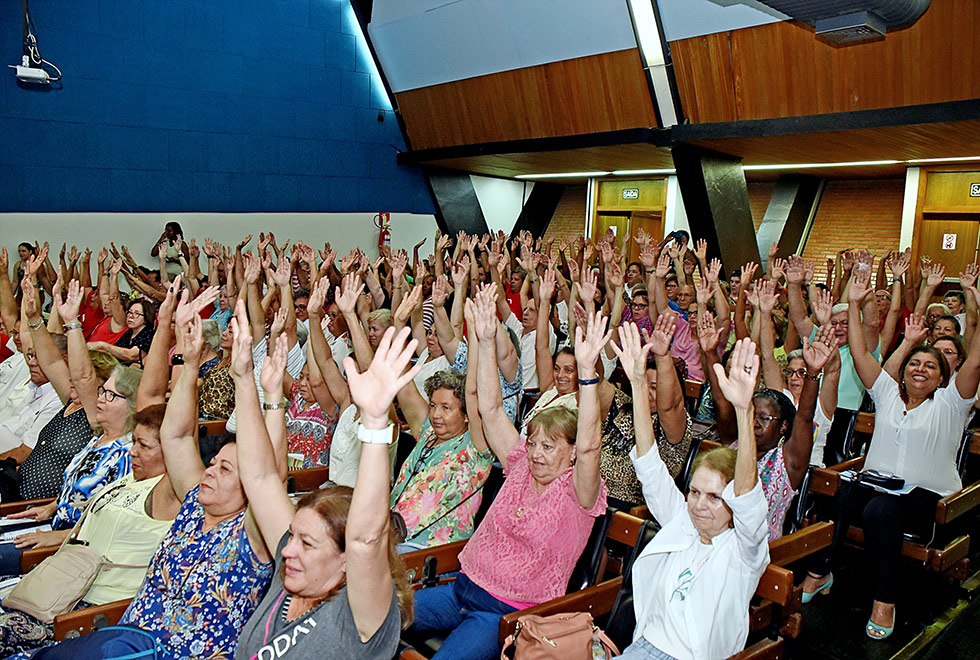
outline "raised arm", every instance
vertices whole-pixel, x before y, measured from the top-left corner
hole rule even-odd
[[[347,358],[345,365],[353,398],[360,412],[360,423],[370,439],[361,443],[360,461],[345,532],[348,599],[355,624],[362,641],[370,639],[384,622],[391,602],[392,582],[388,557],[389,537],[389,484],[388,443],[390,439],[388,412],[396,392],[404,390],[421,369],[421,365],[407,369],[416,341],[406,342],[411,334],[407,328],[396,334],[391,327],[386,332],[368,369],[360,374],[353,359]]]
[[[69,400],[71,387],[71,380],[68,367],[61,353],[55,345],[44,323],[37,306],[36,290],[30,277],[25,277],[22,282],[23,298],[22,303],[37,361],[43,372],[58,394],[63,404]]]
[[[556,274],[549,268],[540,278],[539,294],[540,298],[537,313],[535,344],[535,363],[538,379],[540,392],[544,393],[554,385],[554,365],[549,344],[549,319],[551,311],[551,300],[554,293]],[[573,310],[569,309],[570,316]]]
[[[621,347],[611,344],[630,382],[633,395],[633,416],[637,457],[641,457],[654,448],[656,443],[649,400],[649,385],[646,374],[646,366],[649,352],[653,349],[656,342],[642,342],[636,323],[628,322],[619,329]],[[660,364],[658,360],[658,374],[657,391],[659,404],[661,379],[659,374]],[[662,329],[661,320],[669,317],[661,316],[658,320],[658,326]],[[673,324],[670,323],[670,334],[673,335]],[[673,370],[672,363],[669,369]]]
[[[718,348],[721,332],[715,325],[713,314],[709,311],[698,314],[698,338],[701,349],[701,355],[704,372],[708,380],[712,398],[715,404],[715,417],[716,427],[720,440],[724,443],[729,443],[735,440],[738,435],[735,411],[730,401],[723,395],[718,382],[715,365],[721,365],[718,354]]]
[[[975,332],[967,351],[967,357],[958,371],[956,379],[956,386],[959,393],[964,399],[976,397],[978,386],[980,382],[980,332]],[[972,284],[965,293],[972,296],[980,303],[980,291]]]
[[[312,349],[313,358],[333,399],[342,411],[350,404],[350,395],[347,383],[337,366],[323,330],[323,309],[327,291],[330,285],[329,278],[320,278],[311,292],[308,304],[308,310],[310,317],[310,324],[308,341]]]
[[[365,369],[369,366],[373,356],[373,351],[356,312],[357,299],[363,288],[362,280],[356,271],[346,274],[343,280],[343,290],[339,286],[335,292],[335,301],[346,321],[356,359],[361,368]]]
[[[757,283],[759,300],[760,342],[760,347],[763,378],[767,387],[781,391],[787,389],[786,382],[774,353],[774,327],[772,313],[778,299],[774,289],[772,280],[768,279]]]
[[[881,367],[868,350],[861,315],[861,307],[866,299],[871,293],[870,283],[871,273],[870,269],[856,269],[848,290],[848,341],[856,372],[866,388],[871,388],[881,371]]]
[[[167,295],[159,309],[157,323],[149,351],[143,363],[144,370],[137,393],[137,410],[141,409],[149,405],[165,403],[170,379],[169,351],[175,336],[171,327],[181,277],[179,274],[176,280],[168,289]]]
[[[279,433],[279,452],[276,451],[261,410],[253,373],[252,346],[244,306],[237,306],[236,317],[231,320],[234,337],[231,370],[235,386],[235,410],[239,422],[236,436],[239,476],[247,497],[249,516],[245,522],[254,551],[261,558],[267,560],[288,530],[295,512],[283,482],[285,470],[285,433]],[[270,339],[276,345],[271,355],[266,357],[262,371],[263,388],[277,390],[269,393],[273,396],[266,400],[275,405],[282,400],[282,377],[288,356],[288,345],[284,334]],[[284,425],[284,408],[267,412],[280,425]],[[278,378],[273,372],[278,371]]]
[[[590,316],[588,327],[584,333],[581,327],[576,328],[575,345],[575,354],[578,367],[579,395],[578,425],[574,453],[573,483],[580,506],[588,510],[594,506],[599,495],[601,484],[599,469],[601,444],[600,427],[600,406],[596,367],[600,352],[612,336],[605,331],[607,319],[598,311],[594,316]]]
[[[9,276],[9,263],[7,251],[5,246],[0,246],[0,317],[8,333],[12,333],[18,318],[19,311],[14,297],[13,290]]]
[[[797,255],[791,255],[788,259],[785,274],[787,285],[787,292],[789,304],[789,317],[801,337],[809,337],[813,329],[813,324],[807,313],[806,304],[803,298],[801,286],[804,284],[805,266],[803,259]]]
[[[122,304],[121,297],[118,285],[118,278],[119,272],[122,266],[122,258],[112,260],[108,279],[108,299],[111,318],[110,327],[114,332],[118,332],[122,330],[126,327],[126,312]]]
[[[668,314],[658,317],[653,331],[647,338],[648,343],[652,348],[657,367],[657,414],[667,440],[673,445],[681,442],[687,429],[687,414],[684,407],[684,394],[669,349],[675,330],[676,314]]]
[[[808,467],[812,451],[814,438],[813,423],[819,388],[818,381],[819,374],[834,354],[839,354],[832,326],[826,325],[818,330],[811,344],[808,337],[803,338],[803,355],[807,371],[791,435],[783,447],[784,462],[793,488],[798,490]]]
[[[485,428],[492,429],[492,433],[486,434],[486,441],[503,466],[507,468],[507,458],[521,438],[504,410],[501,387],[496,366],[496,334],[501,331],[494,310],[490,305],[488,298],[484,296],[475,302],[467,300],[466,307],[473,315],[478,344],[477,351],[477,385],[478,409]],[[468,374],[473,365],[468,365]]]
[[[720,390],[734,408],[737,421],[738,435],[738,444],[734,483],[735,496],[739,496],[749,492],[757,483],[757,454],[754,427],[754,411],[753,398],[759,371],[759,357],[751,340],[742,339],[737,342],[732,352],[730,373],[726,376],[720,363],[713,366]]]
[[[185,366],[175,380],[160,431],[161,443],[168,476],[178,498],[183,501],[189,492],[201,482],[205,469],[198,448],[198,373],[203,345],[201,318],[195,314],[187,314],[186,323],[177,327],[176,332],[181,334]],[[188,294],[185,290],[183,296],[185,304]]]
[[[79,401],[83,405],[90,427],[95,428],[99,426],[96,420],[96,411],[99,383],[89,356],[87,345],[78,318],[78,312],[82,297],[81,288],[77,280],[73,280],[69,285],[64,303],[59,299],[55,300],[62,318],[68,340],[68,360],[70,377]]]
[[[944,280],[946,269],[944,265],[938,262],[934,262],[924,269],[925,276],[914,311],[916,313],[925,316],[932,297],[937,287]]]

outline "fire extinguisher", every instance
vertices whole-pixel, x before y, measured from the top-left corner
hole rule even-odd
[[[379,249],[386,247],[390,247],[391,236],[390,227],[390,213],[386,212],[382,212],[374,216],[375,225],[379,228],[379,236],[378,245]]]

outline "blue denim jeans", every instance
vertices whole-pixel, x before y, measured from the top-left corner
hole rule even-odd
[[[498,628],[501,615],[513,612],[517,609],[503,603],[475,584],[465,574],[460,574],[456,580],[449,584],[415,591],[415,619],[411,630],[416,632],[437,631],[451,631],[432,660],[493,660],[499,657]]]
[[[620,660],[676,660],[675,658],[659,650],[643,637],[641,637],[624,650],[624,652],[617,658]]]
[[[159,643],[159,633],[151,633],[133,626],[113,626],[73,639],[67,639],[28,654],[14,656],[11,660],[29,657],[33,660],[76,660],[81,659],[124,660],[168,660],[172,658]]]

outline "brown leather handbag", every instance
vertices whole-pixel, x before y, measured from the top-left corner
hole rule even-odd
[[[607,659],[619,655],[619,650],[603,631],[596,627],[590,614],[583,612],[577,613],[565,613],[548,616],[526,615],[519,618],[513,635],[507,638],[501,656],[501,660],[506,660],[508,648],[514,647],[514,660],[594,660]]]

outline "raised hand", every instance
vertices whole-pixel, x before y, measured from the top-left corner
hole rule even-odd
[[[635,323],[629,322],[622,325],[619,330],[619,337],[622,348],[618,347],[614,341],[611,346],[618,358],[627,376],[632,379],[645,379],[647,358],[654,345],[652,342],[644,343],[641,339],[640,334]]]
[[[470,270],[470,259],[468,255],[464,255],[462,259],[460,259],[458,263],[454,265],[451,274],[453,282],[455,288],[460,289],[464,287]]]
[[[274,349],[264,359],[260,375],[260,384],[265,392],[277,394],[282,394],[284,375],[288,358],[288,340],[284,334],[270,336]]]
[[[729,373],[725,374],[723,366],[717,363],[713,365],[722,394],[729,400],[736,409],[747,410],[751,407],[758,377],[760,361],[757,353],[755,344],[749,339],[739,339],[732,351],[730,362],[731,366]]]
[[[809,370],[814,373],[821,371],[831,358],[833,354],[837,352],[838,341],[831,326],[827,324],[819,328],[811,343],[808,337],[803,337],[803,358]]]
[[[108,257],[109,253],[107,249],[104,246],[99,252],[97,256],[97,261],[100,265],[104,263]],[[166,250],[166,245],[161,243],[162,249]]]
[[[540,278],[539,295],[542,301],[550,300],[554,294],[556,279],[556,275],[554,271],[550,269],[546,269]]]
[[[585,268],[582,273],[582,279],[579,285],[579,292],[582,300],[588,302],[592,302],[596,299],[597,291],[597,275],[591,268]]]
[[[589,316],[587,328],[584,333],[582,325],[576,326],[574,349],[579,375],[591,375],[595,373],[595,365],[600,352],[610,340],[612,331],[605,332],[608,319],[600,312],[596,312],[593,316]]]
[[[710,263],[706,277],[710,286],[713,288],[718,282],[720,275],[722,264],[720,260],[716,258],[713,258]]]
[[[0,269],[5,275],[9,276],[9,257],[5,246],[0,246]]]
[[[669,271],[671,266],[671,258],[666,251],[660,255],[656,265],[655,276],[660,279],[665,278]]]
[[[284,329],[287,318],[287,313],[285,307],[280,307],[276,312],[273,317],[269,333],[270,338],[277,337]]]
[[[183,275],[181,272],[175,278],[168,288],[167,292],[163,301],[160,306],[158,316],[161,323],[165,322],[169,324],[172,319],[176,306],[178,293],[180,290],[180,285]]]
[[[750,287],[742,286],[742,290],[746,292],[746,301],[754,308],[759,307],[759,288],[761,283],[755,283]]]
[[[806,268],[804,260],[798,255],[793,254],[787,258],[784,274],[787,284],[796,285],[803,284],[806,280]]]
[[[712,296],[712,287],[706,278],[702,278],[694,283],[696,295],[696,299],[700,308],[707,304]]]
[[[963,290],[975,285],[980,269],[977,264],[971,263],[966,266],[963,272],[960,273],[959,278],[960,283]]]
[[[676,329],[676,314],[670,313],[659,315],[653,328],[653,331],[645,335],[646,342],[651,346],[655,355],[665,356],[669,353],[670,345]]]
[[[833,298],[832,293],[828,290],[818,288],[816,298],[810,301],[817,321],[818,326],[824,326],[829,324],[832,313],[833,303]]]
[[[342,313],[346,315],[354,312],[358,297],[363,287],[363,283],[358,273],[352,272],[344,276],[342,283],[343,289],[337,287],[335,293],[335,301]]]
[[[849,302],[853,302],[862,303],[867,296],[872,292],[872,287],[870,282],[871,276],[871,270],[864,268],[855,268],[848,295]]]
[[[230,367],[229,371],[234,379],[253,378],[252,339],[249,322],[246,313],[244,300],[239,299],[236,305],[234,315],[230,322],[233,338]]]
[[[706,252],[707,254],[707,242],[703,239],[699,239],[695,244],[694,254],[700,263],[707,263]]]
[[[278,287],[283,288],[290,286],[291,265],[290,261],[284,258],[280,258],[279,262],[275,270],[272,271],[272,277],[273,281]]]
[[[616,263],[611,263],[606,267],[605,274],[606,279],[614,290],[624,286],[624,273],[620,264]]]
[[[769,246],[768,253],[768,260],[771,264],[778,254],[779,246],[778,242],[774,242]]]
[[[261,272],[262,264],[258,258],[249,253],[244,253],[242,256],[244,267],[244,276],[246,284],[251,285],[257,283],[259,276]],[[232,268],[234,267],[232,261]]]
[[[26,317],[32,324],[41,318],[37,304],[37,300],[36,289],[31,278],[25,275],[21,282],[21,286],[23,293],[23,306]]]
[[[67,293],[63,303],[60,294],[55,296],[54,303],[57,305],[59,314],[65,323],[69,323],[77,321],[80,306],[82,299],[82,290],[78,281],[73,278],[69,284]]]
[[[252,234],[248,234],[242,241],[237,244],[237,250],[242,250],[253,238]],[[270,236],[271,238],[271,233]]]
[[[771,314],[775,308],[778,301],[778,295],[775,290],[774,280],[762,280],[756,284],[755,289],[760,309],[763,314]]]
[[[409,295],[404,297],[401,301],[394,315],[395,322],[401,324],[407,324],[415,310],[421,304],[422,296],[422,288],[421,283],[414,285]]]
[[[320,317],[323,313],[330,284],[328,278],[319,278],[311,290],[307,305],[308,315]]]
[[[202,320],[198,314],[192,314],[181,323],[177,323],[176,332],[183,338],[183,354],[185,361],[193,364],[199,362],[203,349],[203,324]]]
[[[923,343],[929,334],[929,329],[925,315],[912,313],[909,317],[905,326],[905,340],[914,346]]]
[[[448,282],[444,276],[442,277],[436,277],[433,282],[432,289],[432,300],[434,307],[440,307],[444,306],[450,292],[450,287]]]
[[[699,311],[697,316],[698,340],[703,352],[707,353],[717,350],[720,341],[721,329],[716,328],[714,314],[709,310]]]
[[[485,288],[478,293],[475,301],[468,299],[464,302],[472,317],[478,341],[492,341],[496,336],[498,325],[496,313],[496,304],[497,294],[495,288],[491,291]]]
[[[407,341],[411,335],[410,329],[405,327],[396,336],[393,327],[387,330],[380,341],[371,363],[365,372],[359,373],[355,360],[350,357],[346,358],[344,364],[351,396],[361,415],[361,421],[366,428],[381,429],[388,424],[388,411],[396,394],[421,371],[422,365],[406,370],[417,344],[417,340]]]
[[[777,258],[770,262],[770,278],[775,281],[777,281],[784,276],[786,265],[786,260],[779,258]]]
[[[740,279],[742,289],[747,289],[753,278],[758,266],[755,262],[748,262],[741,268]]]

